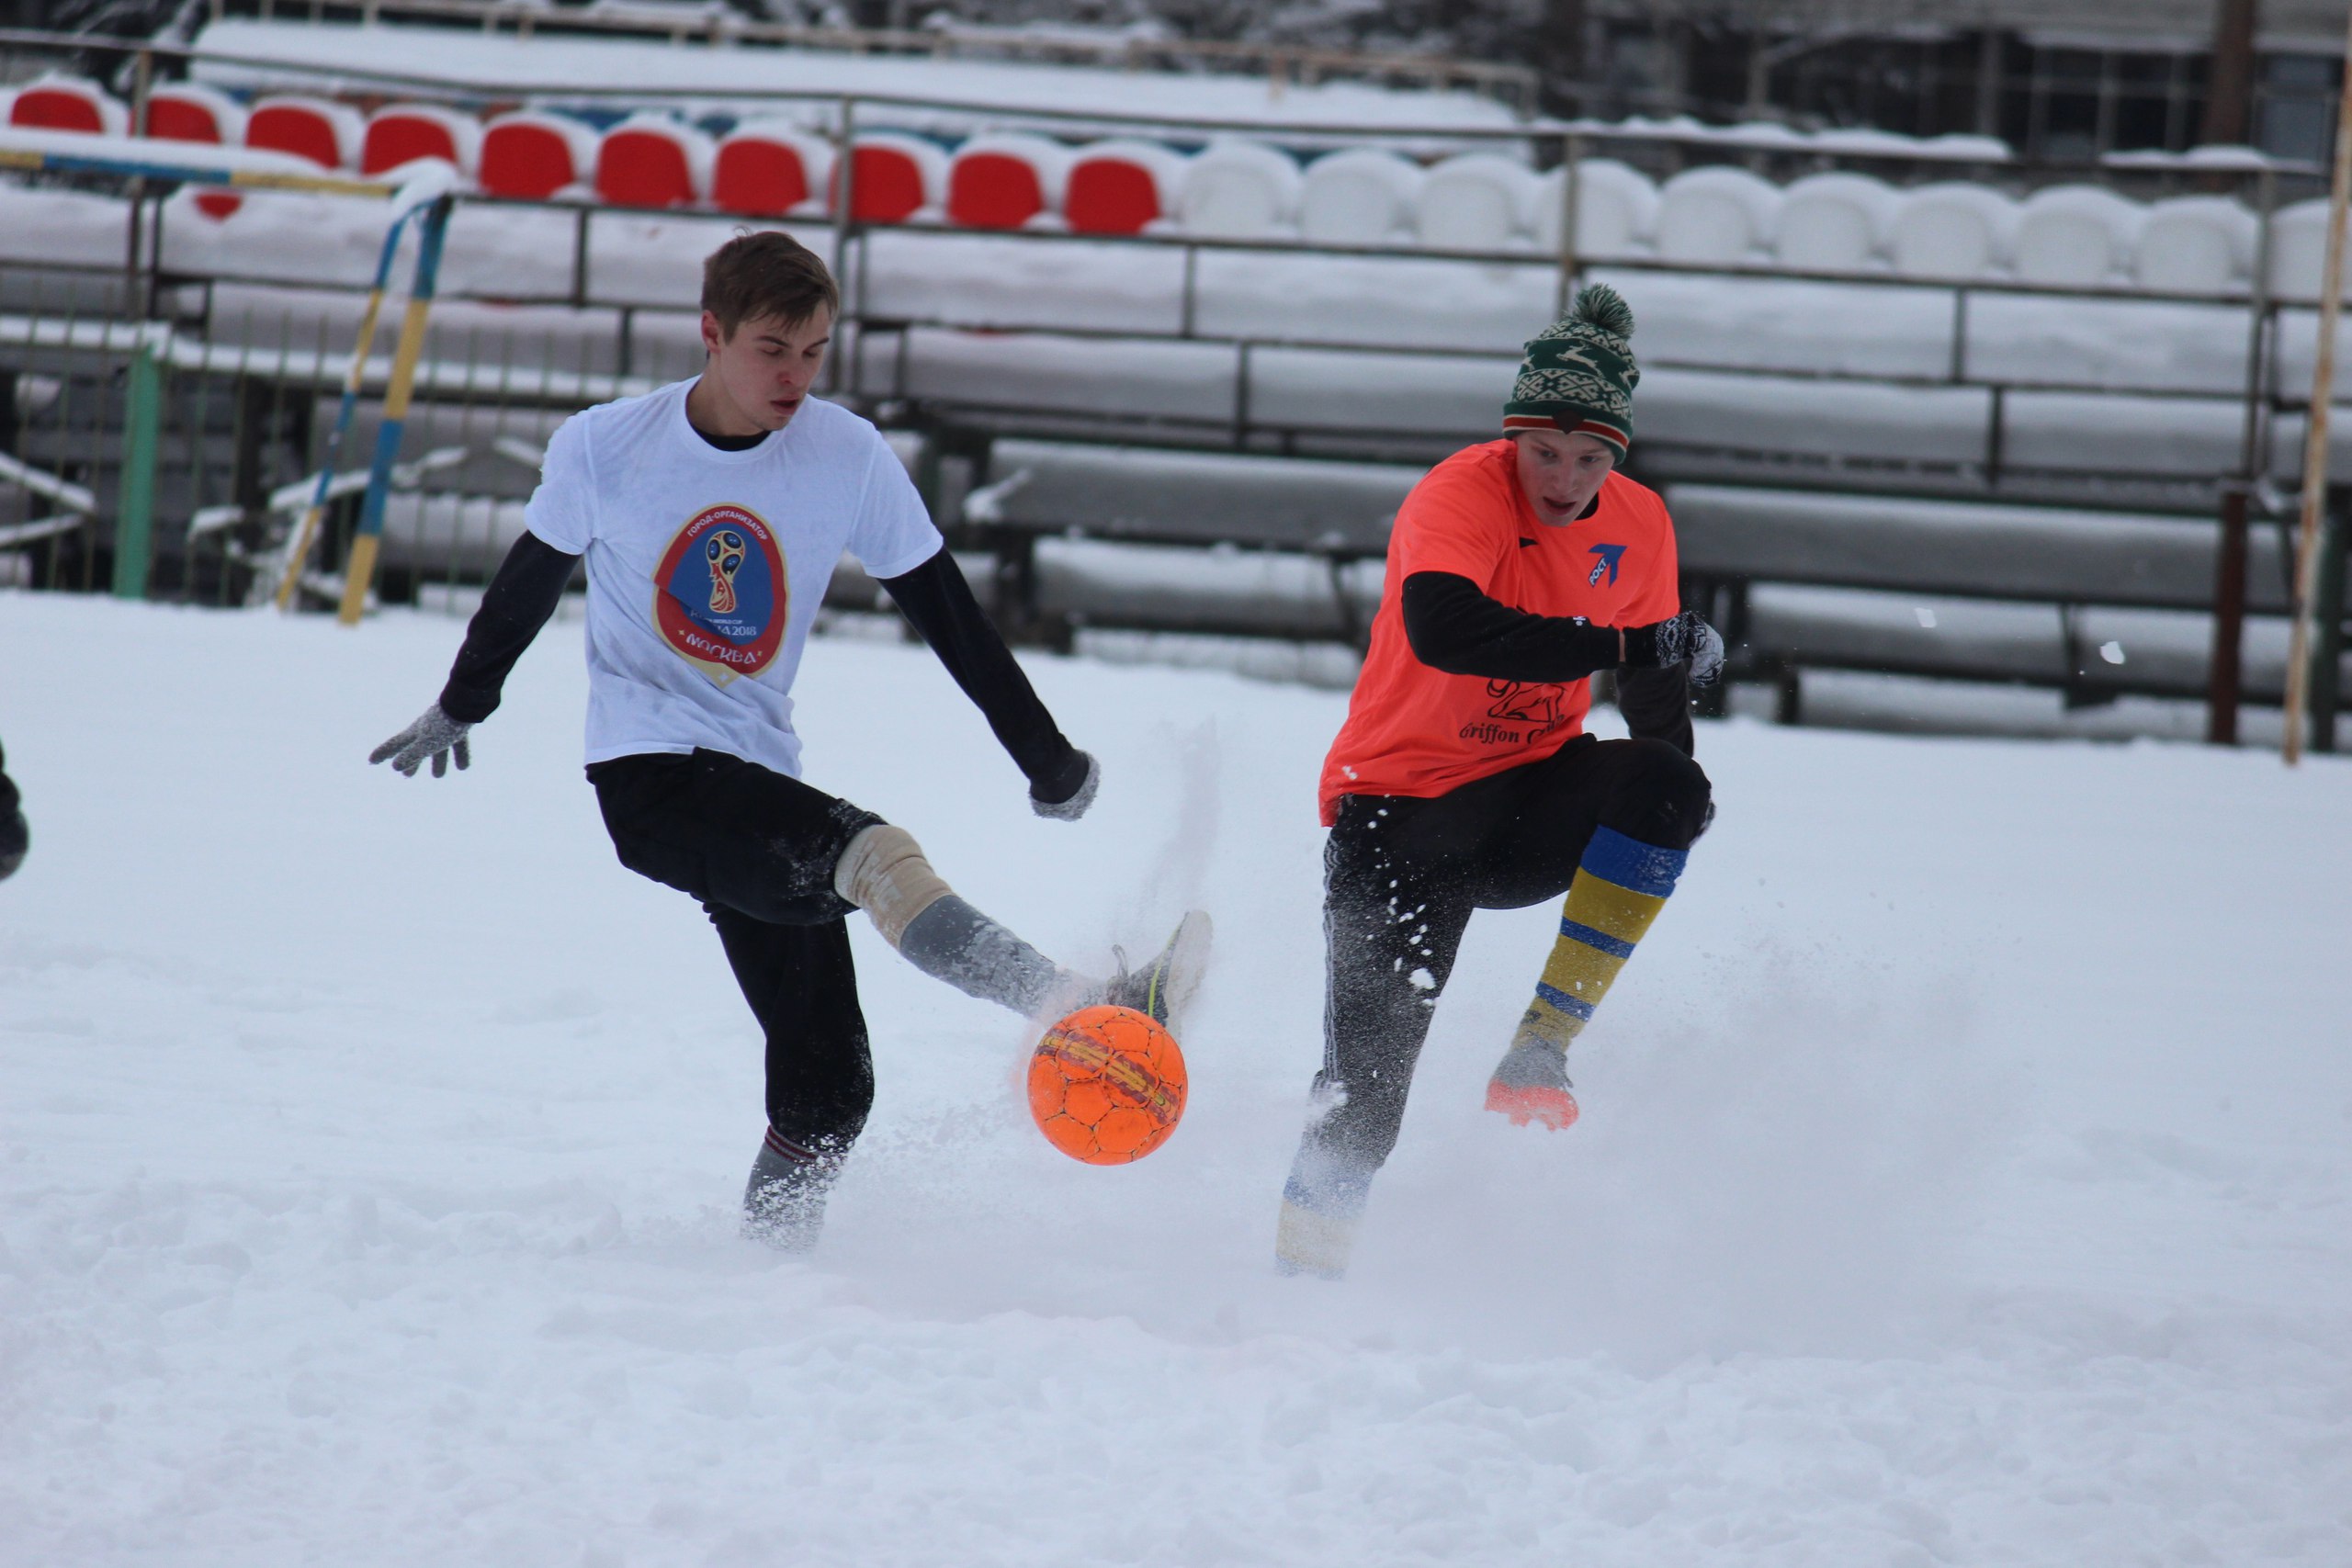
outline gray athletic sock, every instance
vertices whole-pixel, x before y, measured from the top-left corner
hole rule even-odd
[[[842,1166],[841,1156],[818,1153],[783,1137],[770,1127],[752,1170],[744,1196],[743,1235],[783,1251],[800,1253],[813,1249],[821,1231],[827,1197]]]
[[[1085,981],[1059,968],[1036,950],[953,893],[937,898],[908,922],[899,943],[899,953],[921,970],[979,999],[992,1001],[1025,1016],[1035,1016],[1061,998],[1074,997],[1085,987]]]

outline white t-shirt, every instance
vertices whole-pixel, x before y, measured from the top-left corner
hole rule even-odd
[[[790,692],[808,636],[837,561],[846,548],[876,577],[894,577],[927,561],[943,544],[903,467],[871,423],[842,407],[809,398],[786,428],[744,451],[720,451],[694,432],[684,412],[689,381],[578,412],[554,433],[524,520],[528,530],[555,549],[585,557],[589,583],[586,638],[590,684],[585,757],[590,763],[637,753],[718,750],[797,778],[801,768]]]

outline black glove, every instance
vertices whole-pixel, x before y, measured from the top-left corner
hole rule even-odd
[[[435,778],[446,775],[453,750],[458,770],[469,767],[469,733],[473,725],[451,718],[437,702],[418,719],[369,753],[370,764],[390,761],[398,773],[413,778],[427,757],[432,759],[432,773]]]
[[[1660,668],[1688,662],[1690,682],[1700,687],[1714,682],[1724,663],[1724,648],[1720,635],[1695,612],[1685,611],[1669,620],[1624,630],[1624,666],[1631,668]]]
[[[1033,812],[1041,817],[1063,820],[1078,820],[1091,806],[1099,788],[1100,765],[1091,754],[1073,749],[1069,759],[1048,777],[1031,782],[1030,797]]]

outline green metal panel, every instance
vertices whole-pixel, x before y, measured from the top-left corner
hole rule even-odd
[[[146,598],[152,565],[155,482],[163,385],[162,367],[152,346],[142,345],[130,361],[128,376],[123,462],[114,539],[114,594],[126,599]]]

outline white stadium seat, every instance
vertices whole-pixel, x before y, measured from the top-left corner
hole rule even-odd
[[[1542,188],[1535,175],[1522,163],[1493,153],[1473,152],[1450,157],[1426,171],[1415,197],[1415,227],[1420,244],[1433,248],[1493,251],[1526,244],[1535,228],[1534,208]]]
[[[1784,190],[1776,224],[1774,249],[1779,263],[1792,270],[1819,272],[1859,272],[1881,267],[1898,203],[1897,194],[1881,180],[1848,173],[1824,173],[1795,180]]]
[[[1325,154],[1307,165],[1302,183],[1298,217],[1302,237],[1316,243],[1379,244],[1404,238],[1423,176],[1421,169],[1406,159],[1380,149],[1358,148]]]
[[[1738,265],[1750,261],[1774,231],[1781,194],[1777,186],[1743,169],[1713,165],[1687,170],[1668,179],[1661,188],[1656,239],[1658,254],[1666,260],[1702,265]]]
[[[2150,208],[2140,230],[2132,266],[2135,281],[2144,288],[2167,292],[2219,293],[2244,287],[2249,276],[2258,237],[2258,220],[2239,202],[2221,196],[2187,196],[2156,202]]]
[[[2048,187],[2033,194],[2022,204],[2016,241],[2015,265],[2019,280],[2047,286],[2079,287],[2108,283],[2129,264],[2146,209],[2101,187],[2076,185]]]
[[[1194,158],[1186,172],[1178,209],[1182,229],[1191,233],[1216,238],[1250,239],[1272,237],[1295,224],[1302,180],[1295,164],[1286,154],[1255,142],[1225,140],[1212,144]]]
[[[1613,257],[1634,254],[1655,240],[1661,202],[1657,186],[1640,172],[1617,160],[1589,159],[1577,163],[1576,245],[1580,256]],[[1566,174],[1557,167],[1543,177],[1536,194],[1533,226],[1538,247],[1549,254],[1560,248]]]
[[[1894,271],[1902,276],[1964,282],[1984,278],[2007,264],[2012,255],[2018,218],[2018,205],[2004,195],[1982,186],[1959,182],[1945,182],[1917,187],[1899,197],[1887,244]]]

